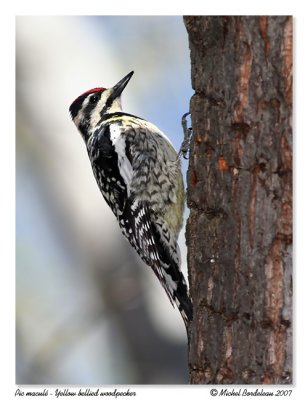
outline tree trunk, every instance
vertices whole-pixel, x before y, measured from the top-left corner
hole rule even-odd
[[[191,112],[193,133],[188,174],[188,204],[190,212],[187,228],[189,278],[194,308],[194,320],[191,326],[189,357],[191,383],[234,383],[271,384],[292,383],[292,199],[292,17],[192,17],[186,16],[184,20],[188,32],[191,52],[192,84],[195,93],[191,100]]]

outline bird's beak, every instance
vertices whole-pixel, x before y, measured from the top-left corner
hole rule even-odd
[[[134,73],[134,71],[132,71],[122,79],[112,88],[113,92],[113,97],[114,99],[119,97],[123,91],[129,81]]]

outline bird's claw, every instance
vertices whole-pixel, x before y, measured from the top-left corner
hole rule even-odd
[[[182,117],[182,121],[181,119],[184,135],[184,139],[181,145],[178,155],[178,159],[180,159],[183,154],[183,156],[184,159],[188,159],[187,153],[189,152],[190,146],[190,140],[192,132],[192,128],[188,128],[187,125],[187,116],[190,115],[190,112],[186,112]]]

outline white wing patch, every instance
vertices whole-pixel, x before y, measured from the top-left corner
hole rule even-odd
[[[125,139],[121,134],[120,127],[116,124],[110,124],[110,139],[114,146],[118,156],[118,165],[120,173],[123,178],[127,188],[127,196],[131,195],[130,194],[130,189],[133,173],[132,166],[126,155],[125,148],[126,144]]]

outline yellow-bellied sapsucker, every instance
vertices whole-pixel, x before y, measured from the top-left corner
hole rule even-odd
[[[112,88],[96,88],[88,91],[78,97],[70,107],[70,114],[85,142],[95,178],[103,196],[118,220],[121,230],[146,264],[152,268],[165,290],[172,304],[176,303],[187,327],[192,317],[192,306],[185,280],[180,268],[181,263],[179,248],[177,242],[179,232],[182,226],[184,203],[184,187],[179,158],[171,142],[156,126],[136,116],[122,112],[121,101],[121,94],[133,74],[132,71]]]

